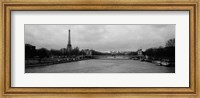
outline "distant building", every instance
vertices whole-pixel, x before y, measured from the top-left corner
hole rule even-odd
[[[120,52],[118,51],[119,52],[115,51],[110,51],[111,56],[112,55],[115,55]]]
[[[86,56],[92,56],[92,50],[86,49],[82,51],[85,52]]]
[[[142,49],[139,49],[137,52],[139,58],[142,59],[146,58],[145,52],[142,51]]]
[[[137,52],[138,56],[143,56],[143,52],[142,49],[139,49]]]
[[[72,48],[70,36],[70,30],[69,28],[69,32],[68,35],[69,33],[68,38],[67,51],[69,54],[72,50]]]

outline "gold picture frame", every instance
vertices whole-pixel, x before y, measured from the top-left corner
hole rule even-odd
[[[1,2],[2,8],[2,13],[3,18],[1,18],[1,40],[0,44],[1,46],[1,59],[0,57],[1,62],[0,66],[1,66],[1,81],[3,85],[1,85],[1,96],[4,97],[10,96],[9,98],[13,96],[20,95],[25,98],[27,98],[22,95],[28,95],[34,97],[40,97],[31,95],[42,95],[44,97],[55,95],[62,97],[66,96],[77,97],[98,97],[96,96],[112,97],[109,95],[113,95],[116,97],[130,97],[145,98],[143,97],[149,98],[157,96],[159,98],[166,96],[172,96],[168,98],[199,98],[200,94],[199,88],[200,90],[199,82],[200,78],[199,71],[198,55],[199,55],[198,51],[199,35],[198,33],[200,29],[198,28],[199,20],[200,20],[199,9],[198,7],[200,3],[198,0],[191,1],[187,0],[183,2],[176,0],[172,2],[169,0],[166,1],[152,0],[148,3],[143,1],[136,0],[136,1],[127,0],[127,1],[120,0],[100,1],[102,0],[97,1],[97,0],[92,1],[88,0],[80,1],[63,1],[61,0],[57,2],[48,2],[52,0],[45,0],[40,2],[36,2],[33,0],[28,0],[28,2],[24,2],[23,0],[16,0],[10,1],[4,0],[4,2]],[[49,87],[45,88],[39,87],[40,88],[28,87],[25,88],[21,87],[11,87],[11,56],[11,46],[10,48],[11,42],[11,37],[10,39],[11,33],[11,11],[15,11],[27,11],[31,10],[54,11],[67,10],[74,11],[78,10],[85,11],[107,11],[111,10],[118,11],[189,11],[190,39],[190,52],[189,50],[190,56],[190,87],[179,87],[173,88],[161,87],[163,88],[156,87],[144,88],[146,87],[140,88],[135,88],[137,87],[131,88],[91,88],[53,88]],[[155,95],[150,97],[146,95]]]

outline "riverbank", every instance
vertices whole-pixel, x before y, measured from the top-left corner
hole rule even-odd
[[[25,62],[25,66],[26,68],[31,67],[45,66],[57,64],[65,63],[78,61],[90,59],[92,58],[79,58],[75,57],[77,58],[41,58],[43,59],[38,58],[26,59]]]

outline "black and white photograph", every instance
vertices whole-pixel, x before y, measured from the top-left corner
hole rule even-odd
[[[176,24],[24,24],[24,30],[25,64],[25,73],[175,73],[175,38]]]

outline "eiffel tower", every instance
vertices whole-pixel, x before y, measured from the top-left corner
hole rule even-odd
[[[72,48],[70,36],[70,28],[69,30],[68,41],[67,47],[67,51],[69,54],[72,50]]]

